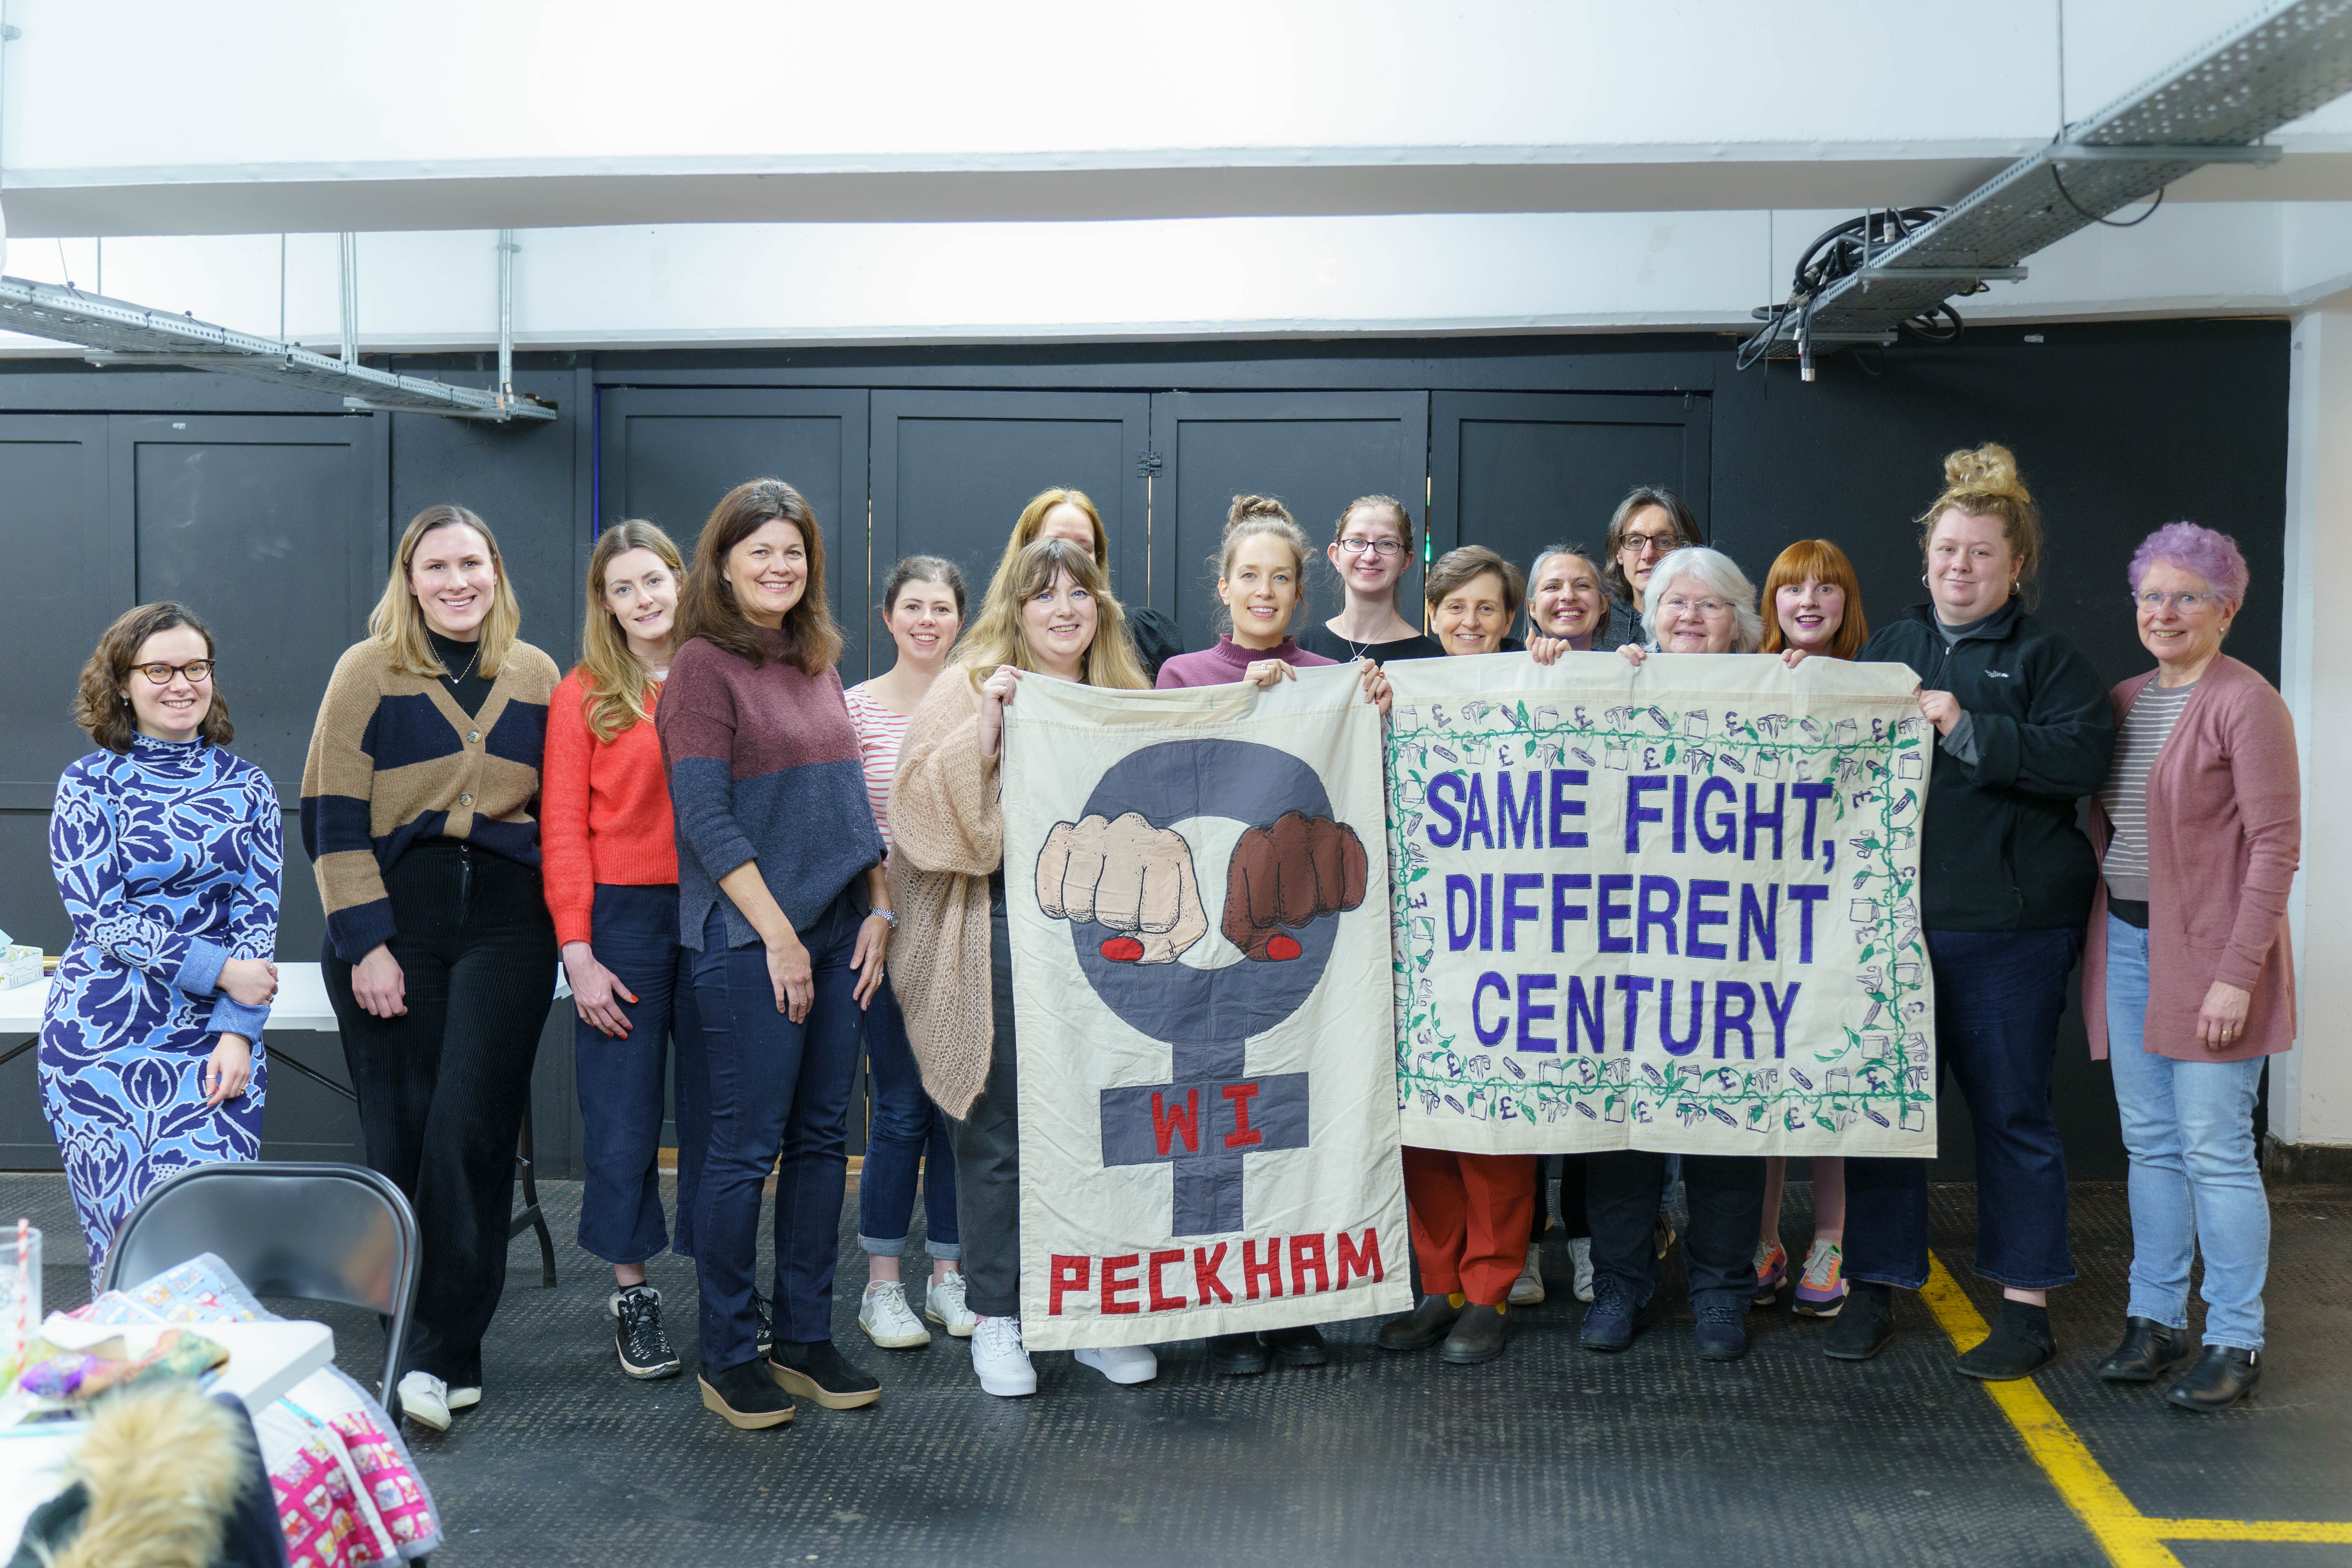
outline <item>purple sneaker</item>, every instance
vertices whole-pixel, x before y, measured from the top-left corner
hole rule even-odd
[[[1800,1314],[1820,1318],[1833,1318],[1841,1311],[1850,1288],[1842,1272],[1842,1249],[1839,1240],[1817,1237],[1811,1243],[1795,1294],[1794,1310]]]
[[[1759,1239],[1754,1258],[1756,1278],[1752,1301],[1758,1305],[1769,1305],[1776,1300],[1779,1289],[1787,1281],[1790,1260],[1784,1248],[1779,1241],[1766,1242]]]

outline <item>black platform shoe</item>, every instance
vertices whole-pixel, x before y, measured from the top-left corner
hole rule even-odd
[[[719,1371],[704,1365],[698,1381],[704,1405],[739,1429],[752,1430],[789,1424],[794,1417],[794,1403],[767,1374],[763,1363],[757,1360]]]
[[[2097,1366],[2097,1375],[2105,1380],[2125,1383],[2153,1383],[2193,1352],[2186,1331],[2145,1317],[2132,1316],[2126,1318],[2126,1329],[2118,1347]]]
[[[1252,1331],[1209,1336],[1207,1343],[1209,1368],[1213,1373],[1223,1375],[1257,1375],[1267,1372],[1271,1363],[1266,1348],[1259,1342],[1259,1336]]]
[[[843,1357],[830,1340],[802,1343],[778,1341],[773,1345],[766,1363],[768,1373],[782,1389],[830,1409],[844,1410],[869,1405],[879,1400],[881,1383]]]
[[[1452,1304],[1449,1296],[1439,1294],[1425,1295],[1412,1312],[1382,1325],[1376,1339],[1381,1349],[1403,1352],[1424,1350],[1444,1340],[1464,1310]]]
[[[1473,1365],[1490,1361],[1502,1354],[1509,1337],[1508,1306],[1469,1304],[1463,1309],[1439,1352],[1445,1363],[1459,1365]]]
[[[2196,1364],[2169,1388],[2164,1397],[2171,1404],[2191,1411],[2212,1412],[2226,1409],[2257,1386],[2261,1377],[2260,1352],[2231,1346],[2207,1345]]]

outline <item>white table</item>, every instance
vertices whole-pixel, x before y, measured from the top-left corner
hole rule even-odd
[[[250,1411],[261,1411],[333,1359],[333,1332],[323,1324],[290,1321],[275,1322],[215,1322],[184,1325],[228,1350],[230,1358],[207,1392],[236,1394]],[[0,1429],[0,1552],[13,1552],[29,1513],[65,1488],[60,1468],[89,1428],[87,1423],[61,1423]],[[76,1324],[105,1337],[119,1333],[134,1354],[149,1350],[166,1325],[126,1325],[105,1329]]]
[[[279,963],[279,987],[265,1028],[266,1033],[304,1032],[339,1035],[339,1026],[324,983],[322,965],[313,963]],[[0,991],[0,1037],[21,1033],[32,1037],[0,1054],[1,1066],[36,1047],[52,978],[46,976],[38,983]],[[541,1255],[544,1286],[555,1285],[553,1245],[536,1193],[531,1119],[526,1101],[520,1149],[524,1205],[511,1218],[509,1239],[528,1228],[536,1231]],[[292,1069],[354,1104],[357,1097],[351,1089],[280,1047],[268,1052],[268,1061]],[[571,996],[567,977],[559,963],[553,981],[551,1000],[559,1002]]]

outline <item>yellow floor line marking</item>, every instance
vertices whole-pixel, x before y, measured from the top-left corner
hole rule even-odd
[[[2161,1542],[2185,1540],[2352,1544],[2352,1522],[2156,1519],[2142,1514],[2107,1475],[2031,1379],[1983,1384],[2017,1430],[2029,1453],[2117,1568],[2180,1568],[2179,1560]],[[1930,1257],[1930,1276],[1920,1295],[1957,1349],[1965,1352],[1985,1339],[1990,1328],[1938,1258]]]

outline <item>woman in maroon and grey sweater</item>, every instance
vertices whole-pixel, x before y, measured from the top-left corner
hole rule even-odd
[[[773,1426],[793,1418],[787,1389],[833,1409],[873,1404],[880,1384],[840,1356],[830,1341],[831,1297],[845,1182],[846,1117],[857,1058],[859,1014],[880,984],[892,916],[881,873],[883,847],[866,794],[859,747],[835,667],[843,639],[825,605],[822,536],[807,502],[788,484],[767,479],[739,486],[720,501],[700,533],[682,606],[682,637],[656,716],[676,817],[682,942],[698,952],[692,970],[709,1068],[709,1139],[693,1225],[700,1293],[701,1382],[705,1405],[738,1427]],[[776,1324],[771,1357],[760,1359],[752,1280],[762,1183],[775,1170]]]

